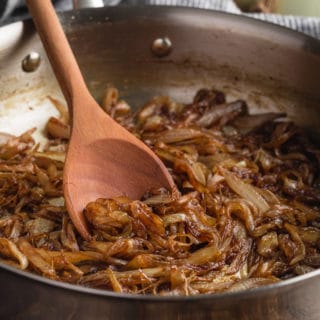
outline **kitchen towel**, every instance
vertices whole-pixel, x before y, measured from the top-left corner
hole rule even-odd
[[[283,15],[275,14],[265,14],[256,13],[252,14],[246,14],[246,15],[254,18],[263,20],[291,28],[317,38],[320,39],[320,18],[314,17],[287,16]],[[166,5],[185,6],[202,8],[209,9],[219,10],[238,14],[242,14],[240,10],[235,4],[232,0],[146,0],[147,3],[155,5]]]

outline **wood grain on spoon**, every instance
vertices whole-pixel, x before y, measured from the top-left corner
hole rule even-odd
[[[165,187],[174,190],[174,183],[169,173],[159,158],[143,143],[118,124],[102,110],[88,91],[80,70],[50,0],[26,0],[27,4],[60,86],[68,104],[69,111],[72,116],[72,130],[65,164],[63,188],[68,212],[76,228],[83,237],[89,239],[90,235],[83,212],[84,207],[90,202],[102,197],[110,197],[125,195],[133,199],[139,199],[144,193],[153,188]]]

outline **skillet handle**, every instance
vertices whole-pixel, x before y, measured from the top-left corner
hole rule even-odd
[[[85,94],[88,90],[76,60],[57,16],[54,8],[50,0],[26,0],[27,6],[35,24],[39,35],[45,48],[52,67],[67,102],[72,120],[73,114],[73,105],[74,98]]]

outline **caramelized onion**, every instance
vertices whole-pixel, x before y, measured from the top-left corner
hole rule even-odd
[[[70,135],[70,127],[57,118],[51,117],[47,123],[46,128],[47,131],[49,135],[53,138],[69,139]]]
[[[26,240],[22,238],[18,240],[18,246],[19,248],[27,258],[30,263],[31,263],[32,267],[40,273],[50,278],[56,279],[57,278],[55,269],[52,265],[52,261],[48,261],[42,257],[30,243]]]
[[[253,186],[244,182],[240,179],[230,172],[226,170],[222,170],[222,173],[226,180],[230,188],[240,196],[245,199],[250,201],[263,213],[267,211],[270,207],[266,201],[256,190]]]
[[[21,252],[13,242],[5,238],[0,238],[0,255],[6,258],[11,258],[18,261],[19,263],[19,267],[23,270],[27,268],[28,266],[28,260],[26,256]]]
[[[179,191],[172,194],[166,189],[150,190],[138,201],[122,196],[111,199],[98,199],[88,204],[84,211],[92,236],[89,242],[82,240],[67,215],[62,189],[63,168],[69,133],[69,119],[64,106],[54,98],[49,98],[56,106],[60,114],[59,119],[49,119],[47,127],[48,143],[41,151],[32,137],[33,129],[19,136],[0,135],[0,260],[10,265],[54,279],[122,293],[170,295],[190,295],[247,290],[277,282],[320,268],[320,195],[318,182],[320,174],[320,152],[308,139],[304,133],[281,113],[250,115],[245,101],[227,102],[223,92],[213,89],[201,89],[190,104],[177,103],[164,96],[156,97],[136,112],[131,112],[128,103],[119,99],[118,89],[108,88],[103,98],[103,107],[112,117],[151,147],[169,169]]]

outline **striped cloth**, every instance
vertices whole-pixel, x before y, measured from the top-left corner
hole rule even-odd
[[[316,17],[302,17],[289,15],[269,14],[248,14],[248,16],[266,21],[273,23],[293,29],[304,33],[316,38],[320,39],[320,18]]]
[[[122,4],[137,5],[135,4],[156,5],[160,5],[193,7],[217,10],[238,14],[242,13],[232,0],[121,0],[118,1]],[[246,14],[246,15],[254,18],[263,20],[284,26],[300,31],[316,38],[320,39],[320,18],[314,17],[282,16],[284,15],[270,14]],[[0,24],[7,23],[22,18],[26,18],[26,11],[23,11],[23,0],[0,0]],[[58,11],[59,10],[69,10],[72,6],[72,0],[53,0]],[[108,0],[104,0],[105,5],[106,5],[116,1]]]
[[[314,17],[287,16],[276,14],[245,14],[248,16],[284,26],[288,27],[295,30],[305,33],[316,38],[320,39],[320,18]],[[171,5],[182,6],[195,7],[207,9],[211,9],[234,13],[241,14],[240,10],[235,4],[232,0],[148,0],[147,3],[154,5]]]

